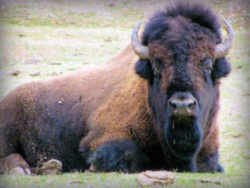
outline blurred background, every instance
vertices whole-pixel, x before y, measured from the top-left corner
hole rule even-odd
[[[0,38],[1,36],[0,73],[0,97],[21,82],[55,76],[64,72],[75,70],[85,64],[94,63],[102,63],[114,55],[123,48],[130,42],[130,36],[133,26],[140,20],[144,20],[150,17],[154,11],[174,2],[174,0],[138,0],[136,1],[130,0],[28,0],[0,0]],[[249,54],[247,42],[244,37],[248,35],[250,24],[250,1],[244,0],[211,0],[207,2],[200,0],[210,6],[217,14],[226,18],[231,22],[238,37],[234,44],[233,55],[235,51],[233,66],[242,67],[246,62],[241,53]],[[238,58],[243,58],[240,62]]]

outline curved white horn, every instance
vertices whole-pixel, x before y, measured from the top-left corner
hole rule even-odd
[[[142,23],[142,20],[141,22],[137,23],[132,33],[131,37],[131,41],[132,47],[135,53],[142,59],[148,59],[149,55],[149,52],[148,47],[143,45],[139,40],[138,36],[138,32]]]
[[[215,56],[216,58],[220,58],[225,56],[230,52],[228,51],[232,48],[233,42],[233,30],[230,24],[224,19],[223,19],[227,33],[228,33],[228,37],[221,43],[216,45],[215,50]]]

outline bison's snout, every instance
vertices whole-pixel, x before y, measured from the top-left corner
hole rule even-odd
[[[170,111],[171,114],[175,116],[195,116],[195,115],[197,111],[197,101],[193,96],[191,93],[185,92],[176,92],[178,93],[173,94],[170,98],[168,102],[168,107]]]

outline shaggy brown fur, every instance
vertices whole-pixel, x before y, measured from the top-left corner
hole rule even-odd
[[[69,116],[73,122],[74,130],[74,134],[83,138],[80,143],[80,149],[90,147],[92,151],[107,141],[114,139],[122,139],[126,138],[131,139],[135,134],[142,143],[148,144],[151,137],[149,132],[144,130],[152,130],[151,123],[148,123],[149,118],[147,103],[147,95],[146,82],[142,79],[135,75],[133,68],[137,58],[129,45],[123,52],[102,66],[91,66],[79,71],[45,81],[34,82],[22,85],[10,93],[0,102],[0,123],[2,132],[0,136],[0,142],[1,146],[0,153],[0,157],[5,157],[12,153],[17,153],[22,145],[27,142],[34,142],[30,140],[23,141],[24,137],[32,133],[28,132],[33,128],[31,124],[36,124],[40,121],[42,125],[38,125],[37,129],[44,124],[48,124],[43,116],[51,118],[55,115],[62,116]],[[37,161],[45,161],[50,154],[42,153],[37,157],[28,159],[29,163],[34,166],[41,163]],[[40,146],[34,143],[33,152]],[[51,151],[56,150],[55,146],[51,143]]]
[[[124,51],[105,65],[101,67],[92,67],[70,74],[46,81],[29,83],[21,86],[13,91],[1,102],[0,109],[1,128],[9,132],[7,137],[0,136],[1,146],[1,157],[5,157],[12,153],[18,152],[15,147],[20,143],[20,132],[25,130],[25,126],[24,116],[28,116],[30,122],[35,122],[42,113],[39,104],[41,102],[45,102],[55,112],[62,114],[68,113],[76,121],[75,134],[83,137],[80,143],[79,149],[90,147],[93,151],[107,141],[119,139],[130,139],[135,138],[145,148],[152,148],[150,147],[156,145],[163,139],[161,133],[156,140],[153,131],[152,119],[150,116],[150,112],[147,101],[147,82],[135,75],[133,68],[137,58],[129,46]],[[217,126],[211,125],[204,138],[201,152],[212,153],[218,151],[218,145]],[[84,121],[81,119],[85,119],[83,124],[77,123]],[[86,109],[83,112],[82,108]],[[38,161],[32,164],[37,164]],[[44,160],[47,158],[38,160]]]
[[[150,53],[150,58],[146,60],[139,60],[129,45],[122,52],[105,64],[100,66],[89,66],[78,71],[45,81],[31,82],[18,87],[7,95],[0,103],[0,157],[4,162],[3,166],[12,162],[16,166],[21,166],[19,160],[14,161],[7,157],[15,153],[19,153],[31,167],[40,166],[44,162],[50,159],[62,160],[64,172],[74,169],[84,170],[91,166],[95,169],[102,171],[123,171],[132,172],[148,168],[154,168],[177,169],[183,171],[200,171],[222,171],[218,161],[219,137],[219,129],[216,121],[218,112],[219,94],[219,78],[227,75],[230,71],[230,67],[224,58],[214,60],[214,47],[220,40],[219,27],[213,14],[202,7],[198,6],[190,7],[181,6],[155,15],[146,27],[143,36],[143,43],[149,47]],[[183,120],[174,128],[170,121],[168,109],[168,100],[172,95],[179,92],[188,92],[197,98],[197,103],[201,103],[200,112],[196,114],[196,121],[183,124]],[[213,61],[213,72],[207,73],[202,63],[206,57]],[[173,148],[181,152],[176,157],[169,146],[170,141],[178,142]],[[197,20],[197,15],[193,15],[194,10],[200,14]],[[186,160],[189,151],[193,151],[191,156]],[[136,64],[136,74],[134,69]]]

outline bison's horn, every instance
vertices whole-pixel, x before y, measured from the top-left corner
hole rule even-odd
[[[143,22],[138,22],[140,23],[137,23],[132,33],[131,40],[132,47],[135,53],[142,59],[148,59],[149,55],[149,51],[147,46],[142,45],[138,37],[138,32],[142,23]]]
[[[221,43],[217,45],[216,44],[215,51],[215,56],[216,58],[220,58],[226,56],[231,48],[232,48],[233,40],[233,30],[230,24],[224,19],[223,20],[226,27],[226,30],[228,34],[228,37]]]

